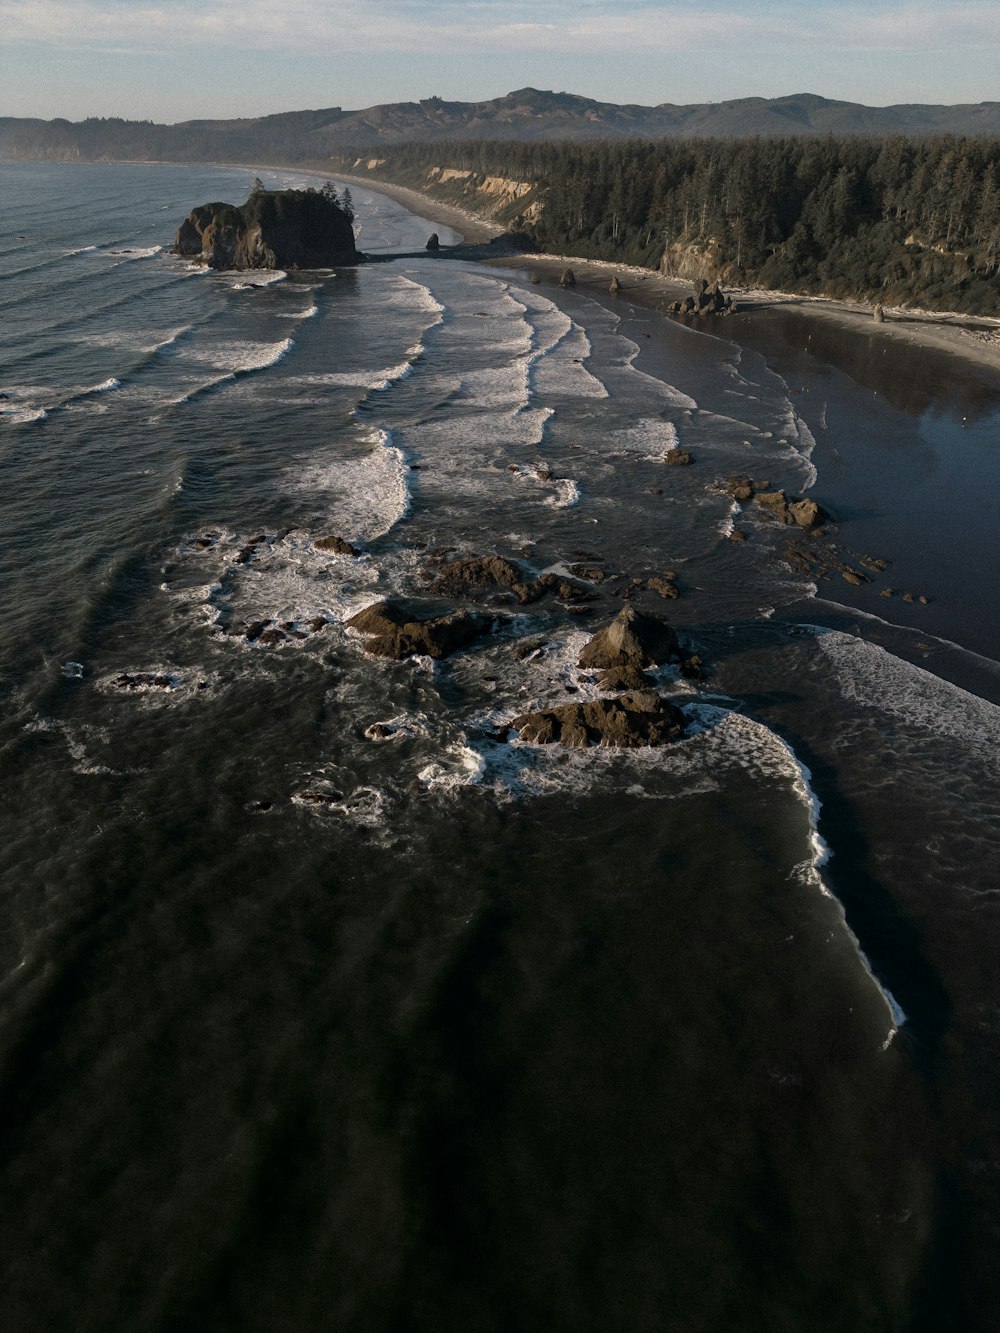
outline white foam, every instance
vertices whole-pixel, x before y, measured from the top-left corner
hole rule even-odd
[[[554,493],[547,498],[545,503],[551,507],[558,508],[567,508],[576,505],[583,496],[577,482],[571,478],[560,477],[553,481]]]
[[[287,272],[280,270],[258,270],[240,271],[238,275],[232,272],[217,270],[193,264],[191,271],[211,277],[221,284],[237,290],[244,290],[267,287],[283,281],[288,277]],[[253,274],[252,280],[247,280],[247,271]]]
[[[398,274],[399,284],[402,290],[413,294],[416,305],[436,317],[433,323],[440,323],[445,313],[445,306],[438,301],[429,287],[419,281],[402,274]]]
[[[439,789],[448,790],[465,787],[479,783],[486,773],[487,762],[482,752],[467,744],[459,742],[447,748],[439,759],[427,765],[418,772],[418,779],[428,790]]]
[[[45,408],[20,408],[0,405],[0,418],[11,424],[26,424],[47,419],[48,413]]]
[[[805,884],[817,886],[824,895],[836,902],[843,927],[847,932],[864,967],[888,1008],[890,1022],[888,1031],[882,1044],[883,1051],[890,1045],[899,1028],[907,1021],[907,1016],[887,987],[876,978],[870,962],[855,934],[848,925],[842,906],[830,891],[821,874],[821,867],[829,861],[831,853],[828,845],[819,833],[819,820],[821,804],[813,789],[811,772],[780,738],[774,737],[784,747],[797,771],[793,786],[809,809],[810,839],[813,854],[809,862],[804,862],[792,872]]]
[[[838,685],[845,697],[883,714],[888,714],[915,731],[935,734],[958,742],[995,761],[1000,752],[1000,708],[936,676],[916,665],[904,661],[878,646],[838,631],[819,631],[817,641],[819,648],[833,667]]]
[[[291,799],[296,804],[318,815],[339,817],[361,827],[376,828],[384,825],[388,819],[389,802],[385,790],[374,786],[359,786],[349,793],[342,795],[330,791],[324,779],[317,786],[294,793]],[[309,799],[318,795],[321,800]]]
[[[523,288],[517,288],[518,304],[525,315],[529,327],[530,349],[527,360],[528,384],[531,392],[580,399],[603,399],[608,397],[608,389],[584,364],[593,350],[586,331],[553,302],[536,292]]]
[[[308,319],[314,318],[319,312],[319,307],[314,302],[308,307],[300,311],[288,312],[283,312],[279,314],[279,318],[293,319],[303,322]]]
[[[95,686],[101,693],[135,701],[145,708],[167,706],[203,697],[214,692],[219,678],[215,673],[187,673],[169,665],[156,663],[139,667],[128,666],[103,675],[95,681]]]
[[[272,367],[282,360],[294,345],[294,339],[289,337],[276,342],[231,341],[202,347],[185,347],[179,359],[183,362],[194,361],[234,375],[246,374]]]
[[[521,465],[509,465],[508,470],[514,477],[530,481],[546,489],[549,493],[544,500],[545,504],[553,508],[567,508],[579,503],[582,494],[579,485],[573,478],[555,476],[546,464],[538,462]]]
[[[387,592],[380,586],[381,572],[367,557],[352,558],[318,550],[309,532],[299,529],[280,537],[270,533],[247,559],[239,559],[248,544],[247,536],[224,531],[210,534],[210,545],[182,545],[178,553],[181,564],[171,569],[161,586],[186,614],[194,614],[210,631],[231,625],[237,632],[225,639],[235,650],[262,651],[265,645],[246,641],[239,631],[252,622],[265,622],[266,627],[289,628],[293,635],[277,646],[284,648],[301,647],[319,633],[324,639],[340,631],[340,623]],[[317,619],[325,622],[319,629],[313,628]],[[211,573],[206,580],[206,563]]]
[[[368,434],[369,452],[360,457],[349,458],[338,455],[324,462],[312,464],[293,474],[290,485],[295,491],[326,495],[331,528],[351,542],[369,542],[386,534],[409,514],[411,505],[409,481],[410,471],[404,451],[395,446],[388,430],[375,429]]]
[[[631,340],[619,334],[624,350],[622,357],[622,364],[629,376],[636,378],[672,407],[687,411],[694,411],[698,409],[697,401],[676,386],[636,368],[633,363],[640,353],[641,348]]]
[[[638,419],[626,427],[609,432],[613,457],[616,452],[628,453],[640,461],[663,462],[668,453],[681,448],[677,426],[670,420],[646,417]]]
[[[132,247],[109,249],[103,252],[123,262],[130,262],[150,258],[162,252],[163,246],[157,245],[150,247]]]

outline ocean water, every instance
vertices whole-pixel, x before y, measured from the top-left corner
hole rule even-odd
[[[2,1325],[17,1330],[705,1330],[901,1330],[994,1327],[999,1308],[990,1259],[998,1237],[998,738],[990,510],[978,511],[983,562],[921,612],[813,583],[784,557],[788,534],[716,486],[737,470],[837,506],[873,392],[841,348],[797,364],[776,330],[731,341],[682,328],[646,310],[530,282],[523,273],[419,254],[431,226],[382,197],[355,191],[361,247],[400,258],[337,273],[213,274],[168,255],[175,228],[196,202],[244,196],[254,173],[236,168],[0,163],[0,428],[3,722]],[[687,738],[664,749],[563,751],[520,744],[506,726],[517,713],[600,693],[576,665],[581,646],[627,599],[671,621],[708,666],[702,683],[661,670],[658,686],[686,711]],[[445,662],[376,660],[344,621],[387,595],[449,610],[427,585],[441,553],[503,554],[537,573],[600,564],[586,608],[489,600],[490,632]],[[921,405],[880,404],[897,474],[954,453],[960,411],[945,386]],[[927,494],[907,527],[905,495],[891,533],[896,571],[919,580],[928,532],[952,524],[952,498]],[[996,398],[977,397],[977,459],[984,495],[996,473]],[[840,498],[838,542],[870,548],[864,517]],[[673,570],[682,596],[668,601],[632,581]],[[819,382],[836,387],[836,410],[802,405]],[[333,534],[356,545],[356,558],[316,546]],[[663,462],[675,447],[694,454],[690,468]]]

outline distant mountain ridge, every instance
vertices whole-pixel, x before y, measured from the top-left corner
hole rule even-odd
[[[781,137],[811,135],[1000,135],[1000,102],[951,105],[901,104],[877,108],[806,93],[770,99],[754,97],[686,105],[665,103],[655,106],[607,103],[572,94],[527,88],[480,102],[445,101],[437,97],[346,111],[337,107],[234,120],[193,120],[167,125],[113,118],[93,118],[83,121],[0,118],[0,156],[71,160],[124,159],[308,161],[351,149],[370,150],[382,144],[469,139],[548,140]]]

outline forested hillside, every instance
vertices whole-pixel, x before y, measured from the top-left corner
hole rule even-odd
[[[1000,314],[1000,139],[939,136],[920,140],[899,136],[586,143],[487,142],[418,144],[380,148],[379,158],[337,158],[342,169],[411,185],[473,208],[488,206],[498,220],[531,233],[542,250],[655,267],[687,277],[700,273],[729,282],[991,315]]]
[[[664,103],[654,106],[608,103],[577,95],[528,87],[476,103],[452,101],[433,96],[416,101],[381,104],[353,111],[336,106],[232,120],[196,119],[168,125],[109,116],[80,121],[0,118],[0,156],[65,160],[144,159],[184,161],[295,162],[350,149],[377,148],[385,144],[456,140],[568,141],[811,136],[833,134],[1000,135],[1000,102],[947,105],[909,104],[873,107],[803,93],[771,99],[756,97],[681,105]]]

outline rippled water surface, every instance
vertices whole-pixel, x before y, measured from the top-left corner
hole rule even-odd
[[[938,627],[820,588],[786,558],[788,532],[716,486],[735,471],[824,498],[824,471],[867,408],[868,387],[829,360],[808,372],[837,378],[837,414],[804,409],[780,339],[739,346],[629,306],[531,283],[525,274],[420,254],[429,224],[357,190],[361,247],[400,258],[337,273],[217,274],[168,255],[179,220],[204,198],[243,199],[253,174],[232,168],[0,164],[0,431],[4,837],[2,1029],[5,1325],[19,1330],[834,1329],[988,1328],[997,1312],[987,1256],[997,1232],[997,707],[936,670],[939,652],[989,682],[996,653],[989,633],[943,648]],[[517,713],[601,694],[576,662],[584,642],[628,601],[671,622],[709,667],[700,683],[663,668],[655,684],[686,711],[687,738],[663,749],[570,751],[523,745],[507,727]],[[488,631],[450,659],[379,660],[344,621],[378,599],[402,596],[431,613],[466,604],[430,587],[441,558],[468,553],[505,555],[533,574],[599,567],[585,604],[478,597]],[[915,458],[944,442],[898,407],[892,445]],[[904,571],[920,564],[902,523],[893,537]],[[670,571],[682,595],[667,601],[642,583]],[[845,511],[835,540],[868,545]],[[329,535],[353,544],[354,557],[322,548]]]

